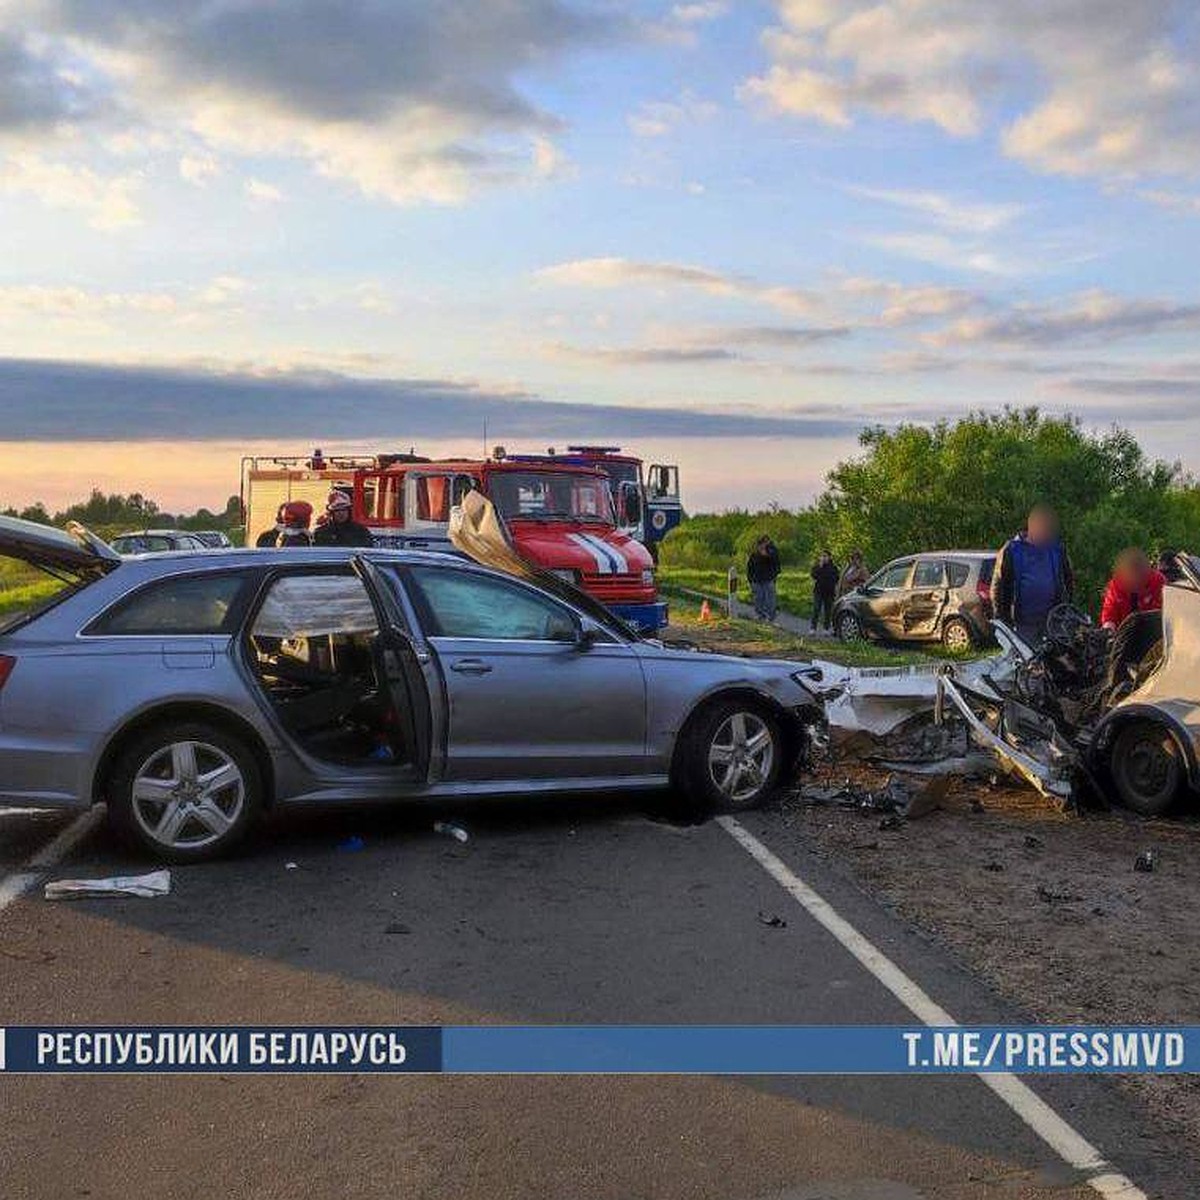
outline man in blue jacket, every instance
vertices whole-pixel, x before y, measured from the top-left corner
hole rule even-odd
[[[995,617],[1016,630],[1025,641],[1035,646],[1041,639],[1049,612],[1057,605],[1071,601],[1075,577],[1062,539],[1057,514],[1046,504],[1036,504],[1030,512],[1025,530],[1007,542],[998,554],[993,573],[991,595]]]

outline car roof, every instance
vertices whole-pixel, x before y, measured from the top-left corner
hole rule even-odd
[[[408,550],[333,546],[329,547],[269,548],[237,547],[174,550],[162,553],[128,555],[122,561],[126,567],[138,565],[161,574],[186,571],[192,567],[208,570],[231,569],[267,565],[336,564],[347,563],[359,556],[365,556],[374,561],[443,564],[449,561],[472,566],[480,565],[458,554],[444,551]]]
[[[936,551],[919,552],[905,557],[914,559],[941,558],[978,559],[995,558],[997,551],[971,550],[938,550]]]

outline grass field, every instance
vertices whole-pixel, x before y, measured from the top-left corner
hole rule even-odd
[[[666,636],[690,640],[704,647],[726,652],[807,661],[817,658],[850,666],[899,666],[927,664],[945,656],[910,650],[898,650],[865,642],[847,643],[827,638],[808,638],[762,622],[730,618],[717,615],[704,622],[699,621],[699,605],[685,598],[671,597],[671,623]]]
[[[665,566],[660,566],[656,572],[660,586],[666,589],[681,588],[704,592],[712,596],[723,597],[727,594],[727,577],[724,571]],[[811,617],[813,592],[811,577],[806,573],[785,570],[777,580],[776,589],[777,599],[780,610],[801,617]],[[743,575],[739,575],[738,598],[747,603],[751,601],[749,586]]]

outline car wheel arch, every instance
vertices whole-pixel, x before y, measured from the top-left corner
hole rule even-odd
[[[92,803],[104,800],[112,772],[125,748],[133,741],[158,725],[179,721],[210,723],[241,739],[253,753],[259,767],[263,783],[263,804],[268,809],[273,806],[275,775],[271,755],[259,732],[244,717],[218,704],[192,701],[162,703],[137,713],[109,738],[93,772]]]
[[[1093,765],[1107,769],[1111,752],[1118,737],[1125,728],[1140,721],[1155,724],[1171,737],[1179,752],[1184,765],[1187,787],[1200,788],[1200,763],[1193,740],[1186,729],[1169,714],[1150,704],[1119,704],[1100,722],[1093,734],[1091,755]]]
[[[732,701],[743,701],[753,708],[771,716],[777,723],[784,739],[784,759],[789,765],[795,762],[803,746],[801,723],[796,715],[768,693],[743,684],[722,687],[701,697],[689,711],[676,732],[671,759],[671,777],[676,780],[679,772],[681,751],[686,747],[688,736],[697,721],[714,706]]]

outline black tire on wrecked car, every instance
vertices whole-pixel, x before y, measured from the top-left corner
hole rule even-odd
[[[158,859],[176,863],[196,862],[226,853],[245,837],[263,810],[264,792],[263,774],[255,754],[242,738],[218,725],[197,721],[165,721],[137,735],[119,752],[105,787],[110,824],[122,839]]]
[[[710,702],[693,718],[684,732],[677,761],[676,782],[691,810],[703,814],[745,811],[755,808],[774,792],[784,765],[785,748],[780,723],[767,707],[748,699],[734,698]]]
[[[1139,815],[1150,817],[1162,815],[1172,806],[1182,789],[1186,773],[1184,760],[1176,739],[1164,725],[1154,720],[1135,720],[1123,726],[1114,739],[1109,760],[1109,768],[1114,788],[1122,804]]]

